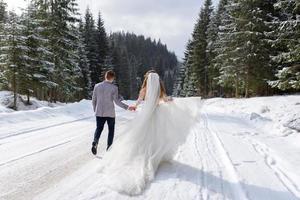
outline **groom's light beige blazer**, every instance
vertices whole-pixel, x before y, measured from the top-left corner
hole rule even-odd
[[[110,117],[114,118],[115,116],[115,108],[114,103],[121,107],[121,108],[128,109],[128,105],[125,104],[119,99],[118,90],[117,86],[108,81],[103,81],[103,82],[96,84],[93,91],[92,100],[93,107],[95,114],[95,116],[100,117]]]

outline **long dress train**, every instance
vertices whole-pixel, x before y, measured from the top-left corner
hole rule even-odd
[[[98,171],[101,175],[103,184],[121,193],[125,193],[129,195],[136,195],[141,193],[144,189],[147,183],[152,180],[158,167],[161,162],[171,160],[179,145],[185,142],[186,137],[195,123],[196,116],[201,106],[200,98],[179,98],[172,101],[164,103],[159,98],[160,89],[159,82],[159,76],[155,73],[149,74],[145,101],[142,110],[137,114],[136,118],[132,120],[122,128],[122,131],[109,150],[104,156]]]

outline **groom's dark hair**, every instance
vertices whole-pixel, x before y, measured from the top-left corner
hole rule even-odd
[[[111,70],[107,71],[105,74],[105,78],[109,80],[112,80],[110,79],[115,78],[115,72]]]

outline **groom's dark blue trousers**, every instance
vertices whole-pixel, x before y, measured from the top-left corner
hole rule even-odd
[[[97,128],[96,129],[94,136],[94,143],[98,144],[99,139],[103,130],[105,123],[106,121],[108,125],[108,131],[109,129],[107,144],[107,149],[112,145],[114,136],[115,122],[115,118],[109,117],[96,117]]]

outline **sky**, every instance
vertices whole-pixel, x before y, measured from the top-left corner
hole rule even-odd
[[[141,34],[157,40],[160,39],[162,43],[167,44],[167,46],[170,51],[174,51],[180,60],[182,59],[186,44],[190,37],[201,6],[203,5],[204,0],[126,0],[78,0],[79,8],[81,13],[83,14],[88,6],[96,18],[99,11],[100,11],[105,24],[105,28],[108,33],[118,31],[124,31],[133,32],[140,35]],[[27,0],[5,0],[8,4],[8,9],[15,9],[17,12],[19,7],[24,7]],[[217,4],[218,0],[213,0],[215,7]]]

